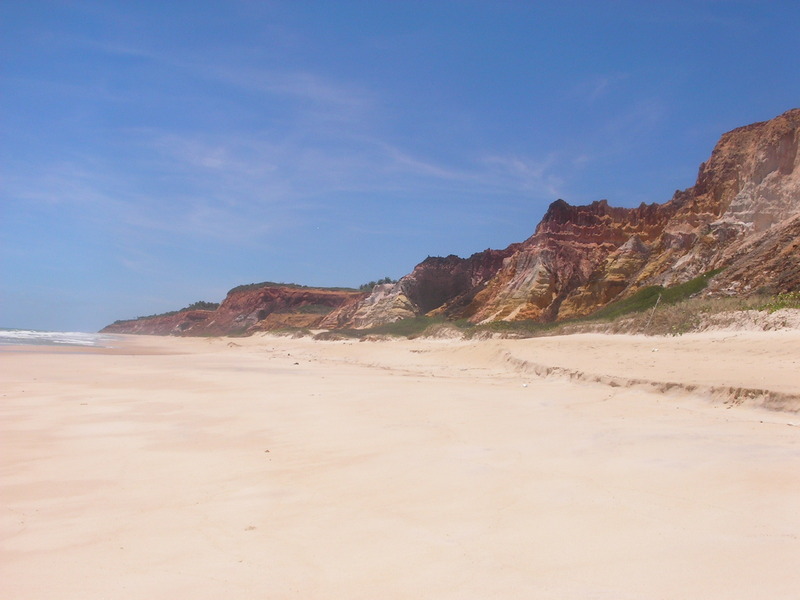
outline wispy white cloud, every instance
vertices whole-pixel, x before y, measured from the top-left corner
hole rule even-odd
[[[248,92],[262,97],[262,111],[267,112],[279,110],[287,111],[293,123],[302,125],[318,127],[340,124],[358,130],[372,122],[377,101],[376,95],[363,86],[350,81],[338,80],[309,71],[268,68],[258,68],[227,62],[215,64],[195,63],[190,60],[185,60],[175,65],[197,76],[231,87],[234,93]]]
[[[576,83],[570,95],[575,98],[579,99],[588,104],[593,104],[604,98],[610,96],[620,88],[620,84],[629,78],[629,74],[620,72],[621,73],[613,73],[595,74],[583,79]]]
[[[497,184],[508,189],[516,189],[530,195],[549,197],[554,199],[560,195],[563,182],[562,178],[558,173],[558,160],[556,154],[552,153],[543,160],[514,156],[490,156],[485,159],[485,163],[493,168],[493,173],[497,180]]]
[[[445,181],[472,181],[476,174],[464,170],[446,166],[428,159],[413,155],[383,140],[368,140],[368,143],[373,144],[383,156],[385,170],[418,177],[432,178]]]
[[[335,81],[328,78],[307,72],[283,72],[256,70],[242,70],[234,71],[226,69],[211,69],[219,78],[242,87],[255,89],[269,93],[288,96],[296,100],[307,101],[326,108],[336,108],[347,114],[360,114],[369,109],[375,97],[362,87]]]
[[[614,114],[601,122],[601,132],[609,141],[609,145],[615,147],[625,147],[650,135],[666,117],[668,110],[666,104],[656,96],[635,101],[621,111]]]
[[[68,41],[103,53],[141,59],[219,86],[219,103],[200,96],[181,99],[198,112],[191,118],[213,124],[206,128],[163,120],[140,126],[120,125],[104,133],[115,141],[91,154],[72,155],[59,163],[39,164],[39,172],[20,176],[13,187],[18,197],[40,202],[67,205],[93,219],[109,223],[120,232],[120,241],[131,246],[143,238],[208,240],[235,246],[256,246],[335,209],[334,203],[349,194],[375,197],[375,210],[385,210],[386,194],[434,206],[454,199],[483,206],[481,195],[539,196],[552,201],[561,185],[559,161],[552,155],[541,159],[497,153],[488,156],[482,148],[439,148],[435,154],[422,152],[391,134],[389,102],[365,85],[304,70],[254,68],[222,56],[206,63],[185,55],[163,54],[129,41]],[[161,86],[153,85],[134,92],[138,102],[149,96],[155,106],[162,100],[175,107],[174,98],[159,98]],[[116,90],[94,98],[100,103],[126,97]],[[150,259],[125,258],[125,268],[138,269]],[[233,115],[222,127],[213,126],[221,112]],[[201,89],[188,88],[187,94],[202,94]]]
[[[599,161],[603,162],[634,153],[644,144],[649,144],[665,121],[668,115],[668,106],[666,102],[657,97],[650,96],[631,101],[618,107],[612,112],[593,120],[580,137],[572,141],[569,157],[562,166],[562,171],[571,172],[591,166]]]
[[[265,103],[262,110],[270,110],[271,102],[283,101],[295,118],[312,120],[318,123],[337,122],[356,124],[368,118],[377,96],[367,88],[352,81],[339,80],[307,70],[250,66],[244,58],[247,53],[235,54],[227,47],[227,55],[217,56],[209,62],[208,56],[201,57],[185,52],[168,52],[154,48],[135,38],[116,37],[108,39],[83,37],[62,34],[50,36],[46,43],[56,51],[67,52],[73,49],[87,50],[114,58],[137,59],[148,62],[154,67],[153,72],[163,71],[161,75],[181,75],[230,87],[232,93],[249,92],[262,95]],[[117,94],[94,84],[89,92],[92,97],[116,100],[123,100],[132,96],[140,100],[146,93],[159,96],[159,86],[151,86],[148,92],[141,90],[126,90],[126,94]],[[51,86],[58,85],[64,90],[70,86],[70,82],[46,83]],[[72,93],[80,93],[86,85],[73,85]],[[166,96],[164,100],[175,101]]]
[[[561,180],[555,155],[542,160],[510,155],[477,156],[455,165],[448,161],[420,156],[378,139],[352,138],[343,146],[309,145],[291,136],[275,141],[256,134],[182,134],[140,129],[128,137],[137,147],[133,162],[122,165],[96,159],[53,165],[34,179],[25,176],[10,187],[20,199],[51,205],[60,205],[77,218],[87,218],[119,232],[119,242],[129,248],[141,240],[148,245],[207,241],[231,246],[252,247],[268,244],[274,236],[283,239],[292,230],[338,212],[336,199],[357,193],[360,197],[406,197],[410,203],[427,203],[430,209],[453,200],[483,208],[486,196],[504,195],[551,200],[558,196]],[[150,261],[126,257],[125,268],[139,269]],[[373,210],[385,211],[382,199]]]
[[[155,275],[162,275],[165,268],[162,262],[157,254],[145,250],[132,244],[122,244],[118,250],[118,262],[126,271],[140,275],[150,276]]]

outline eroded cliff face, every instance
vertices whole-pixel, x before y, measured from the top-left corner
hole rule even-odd
[[[560,199],[552,204],[534,233],[504,264],[483,292],[476,297],[464,316],[475,322],[485,321],[530,319],[546,321],[557,319],[561,314],[574,315],[590,309],[597,303],[606,303],[618,295],[626,286],[631,273],[639,270],[650,255],[648,244],[657,238],[665,221],[676,208],[672,205],[644,205],[631,209],[611,207],[604,199],[586,206],[572,206]],[[598,277],[598,269],[608,270],[607,277]]]
[[[794,109],[772,120],[739,128],[723,135],[707,161],[701,165],[695,186],[675,193],[671,201],[629,209],[612,207],[604,200],[585,206],[572,206],[560,199],[552,204],[531,238],[501,251],[487,251],[466,259],[454,257],[427,259],[391,288],[379,289],[367,298],[335,313],[331,326],[368,327],[405,317],[426,314],[468,319],[473,322],[531,319],[545,321],[588,315],[612,301],[622,298],[647,285],[676,285],[716,268],[726,269],[712,281],[709,292],[721,294],[750,293],[764,287],[776,292],[800,288],[798,233],[800,225],[800,109]],[[476,263],[481,265],[479,278],[472,278],[469,271]]]
[[[710,281],[709,294],[748,294],[763,288],[776,293],[800,288],[800,109],[793,109],[772,120],[743,127],[724,134],[700,170],[694,187],[678,192],[665,204],[643,204],[635,208],[615,208],[603,200],[584,206],[573,206],[560,199],[552,204],[530,239],[501,250],[485,250],[465,259],[454,256],[428,258],[395,284],[378,285],[368,294],[288,286],[232,291],[216,311],[185,311],[176,315],[118,323],[103,330],[108,332],[202,335],[244,333],[281,327],[366,328],[424,314],[476,322],[530,319],[548,321],[586,315],[645,286],[678,284],[715,269],[725,269]]]
[[[100,333],[150,335],[180,335],[193,330],[196,326],[200,327],[212,317],[215,311],[201,310],[181,311],[174,314],[146,317],[129,320],[120,320],[102,329]]]
[[[639,278],[639,283],[654,282],[670,286],[712,269],[732,266],[742,258],[741,249],[759,239],[764,243],[771,237],[781,238],[780,233],[800,211],[800,109],[794,109],[772,120],[739,128],[723,135],[708,161],[701,165],[696,186],[675,195],[672,202],[680,205],[679,209],[665,226],[661,239],[653,248],[657,258]],[[748,282],[750,275],[740,279],[739,292],[754,289]]]
[[[365,298],[365,293],[345,290],[278,285],[263,285],[231,290],[217,309],[213,311],[203,310],[183,311],[170,315],[143,318],[127,321],[119,321],[103,329],[103,333],[127,333],[136,334],[202,336],[209,335],[239,335],[288,327],[317,327],[326,315],[342,305]]]
[[[366,328],[424,314],[459,317],[491,278],[495,276],[505,259],[512,255],[519,245],[515,244],[504,250],[488,250],[474,254],[468,258],[462,258],[452,255],[445,257],[429,257],[396,283],[377,286],[367,298],[345,305],[333,312],[322,321],[321,326],[329,328]]]

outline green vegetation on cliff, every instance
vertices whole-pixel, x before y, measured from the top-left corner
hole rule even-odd
[[[629,297],[609,304],[586,318],[594,320],[614,319],[627,314],[644,311],[653,308],[659,301],[666,305],[675,304],[691,297],[706,288],[710,279],[721,272],[721,268],[708,272],[687,282],[666,288],[662,286],[649,286],[641,289]]]
[[[197,301],[181,309],[167,312],[137,317],[132,319],[121,319],[114,322],[114,324],[117,324],[147,319],[171,316],[185,311],[202,310],[212,311],[217,309],[220,305],[219,303],[204,301]]]
[[[294,289],[325,290],[328,291],[359,291],[354,288],[344,287],[327,287],[309,286],[291,283],[284,283],[265,281],[265,282],[245,284],[237,286],[228,291],[228,295],[238,293],[255,290],[263,288],[276,287],[284,287]]]
[[[757,310],[766,310],[771,313],[786,308],[800,309],[800,290],[797,291],[787,292],[772,297],[760,304],[757,308]]]
[[[372,291],[377,285],[388,284],[393,284],[398,282],[388,276],[383,278],[376,281],[371,281],[367,283],[363,284],[359,286],[359,291]]]

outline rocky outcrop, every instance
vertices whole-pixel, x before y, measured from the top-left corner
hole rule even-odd
[[[159,315],[128,320],[120,320],[102,329],[100,333],[154,335],[180,335],[186,332],[199,331],[203,326],[213,315],[215,311],[205,310],[183,310],[171,314]]]
[[[302,286],[274,284],[254,284],[232,289],[216,310],[180,311],[176,313],[117,322],[103,329],[102,333],[117,333],[196,336],[217,335],[239,335],[290,327],[317,327],[327,314],[345,304],[364,298],[365,293],[343,289],[310,288]]]
[[[564,315],[571,316],[589,311],[597,304],[605,304],[624,290],[632,272],[638,271],[650,256],[649,247],[674,209],[671,205],[644,204],[633,209],[611,207],[605,199],[586,206],[572,206],[559,199],[551,205],[535,232],[504,264],[483,292],[465,312],[465,316],[473,321],[513,320],[526,319],[549,321]],[[600,269],[608,270],[608,277],[597,276]]]
[[[366,328],[424,314],[441,315],[448,317],[460,316],[502,266],[504,260],[513,254],[519,245],[515,244],[504,250],[487,250],[474,254],[466,259],[452,255],[445,257],[429,257],[396,283],[376,286],[370,295],[362,300],[346,305],[332,313],[322,321],[321,326],[331,328]]]
[[[587,315],[617,299],[623,298],[646,285],[676,285],[714,269],[725,270],[711,282],[710,293],[747,294],[764,288],[777,293],[800,288],[800,254],[798,250],[800,203],[800,109],[794,109],[772,120],[739,128],[723,135],[707,161],[701,165],[695,186],[677,193],[665,204],[644,204],[632,209],[611,207],[605,199],[586,206],[573,206],[562,200],[552,203],[532,237],[503,251],[487,251],[464,260],[457,257],[428,258],[391,289],[381,289],[343,311],[337,311],[327,323],[332,326],[367,327],[409,316],[439,315],[476,322],[529,319],[548,321]],[[475,283],[465,274],[473,260],[483,265]]]
[[[744,247],[785,227],[787,221],[800,212],[800,109],[794,109],[772,120],[739,128],[723,135],[708,161],[701,165],[696,186],[676,194],[672,201],[680,208],[665,226],[661,239],[653,248],[657,258],[639,280],[643,283],[655,282],[667,285],[681,282],[709,270],[731,266]]]
[[[709,293],[721,295],[745,295],[761,291],[772,293],[800,290],[800,213],[759,234],[746,237],[741,243],[732,245],[728,265],[723,272],[714,279],[709,287]]]

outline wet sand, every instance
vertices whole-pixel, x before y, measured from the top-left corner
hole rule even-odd
[[[0,438],[2,442],[0,545],[0,598],[180,598],[577,598],[792,598],[800,583],[800,331],[763,333],[728,332],[667,338],[590,335],[499,341],[318,342],[270,337],[198,340],[127,337],[112,351],[73,351],[12,347],[0,349]]]

